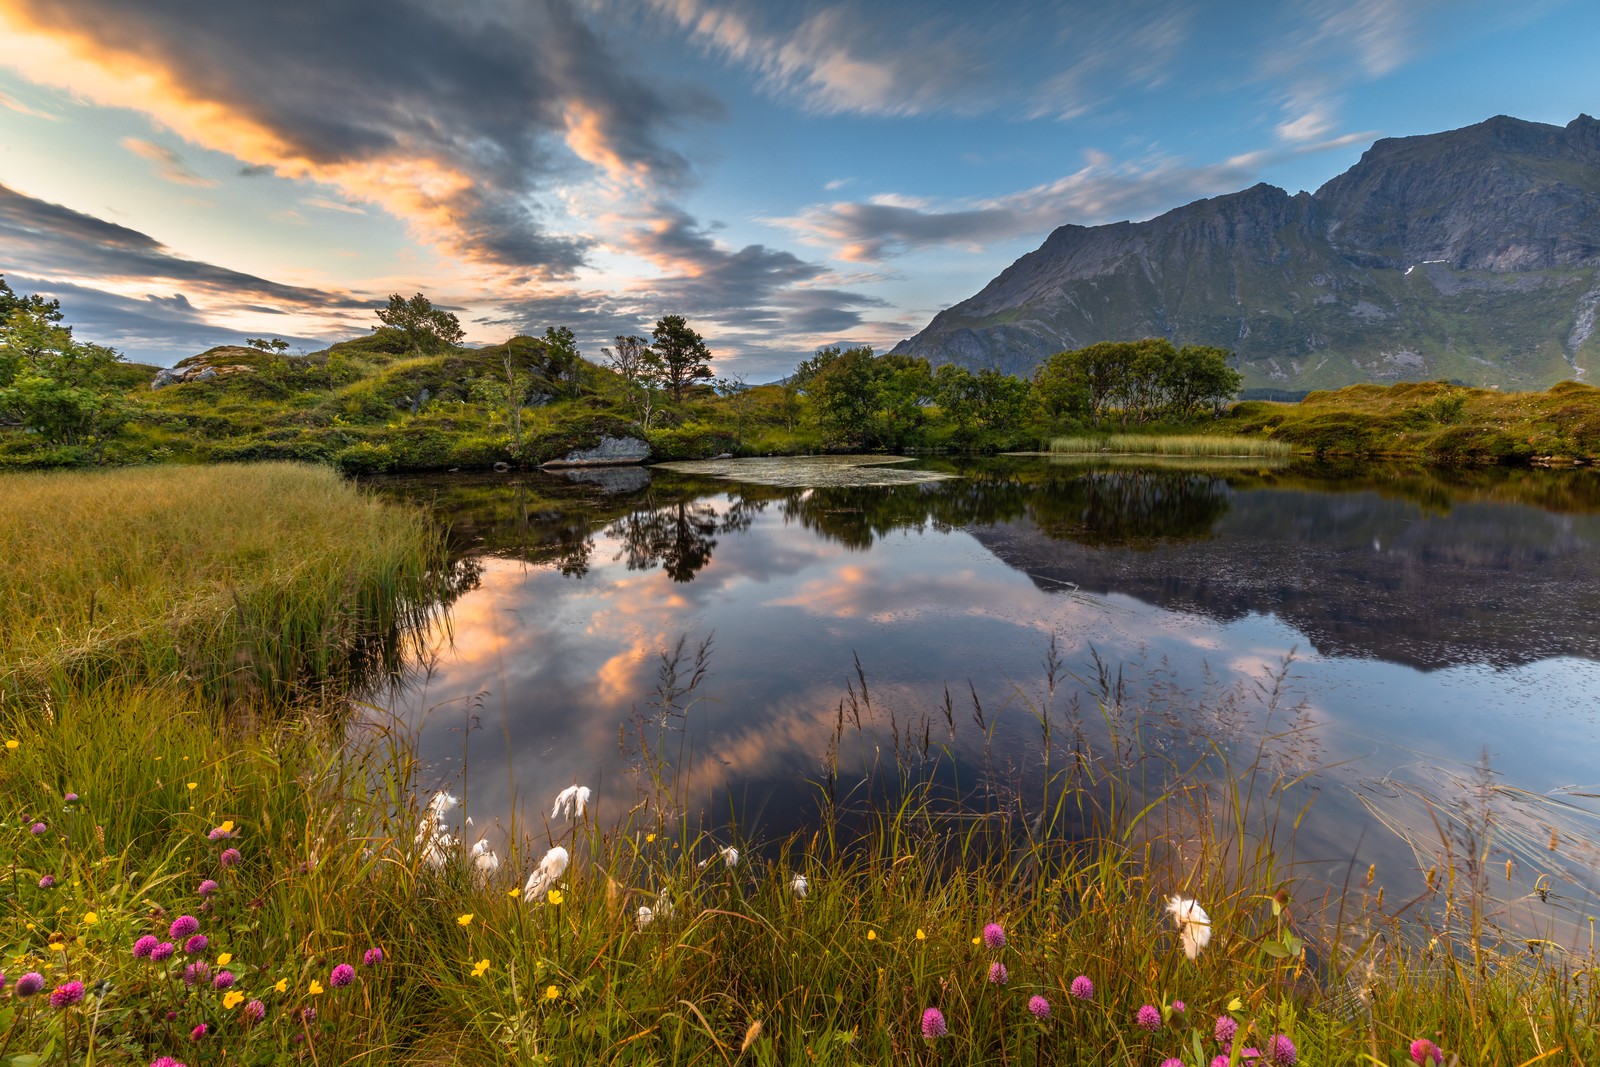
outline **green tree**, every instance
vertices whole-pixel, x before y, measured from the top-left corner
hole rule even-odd
[[[992,368],[985,369],[975,374],[963,366],[949,363],[937,369],[933,380],[942,413],[955,424],[957,439],[965,446],[972,446],[984,432],[1002,432],[1018,424],[1026,412],[1030,398],[1029,384],[1025,381]]]
[[[125,418],[127,408],[110,379],[111,369],[124,357],[109,347],[75,340],[70,326],[62,326],[59,301],[15,294],[0,276],[0,420],[37,433],[49,445],[93,444],[115,430]]]
[[[375,311],[383,326],[373,328],[375,332],[386,328],[398,331],[404,338],[409,349],[426,354],[435,354],[449,347],[459,347],[464,339],[464,333],[455,314],[434,307],[423,294],[417,293],[408,301],[399,294],[391,294],[387,307]]]
[[[607,365],[631,384],[637,382],[645,367],[648,344],[642,337],[618,335],[615,338],[615,347],[602,347],[601,352]]]
[[[895,449],[915,443],[927,421],[925,406],[933,396],[933,380],[926,360],[902,355],[874,356],[871,347],[863,346],[842,350],[836,347],[820,348],[814,357],[801,363],[792,379],[811,401],[812,413],[827,442],[836,446]]]
[[[708,364],[710,354],[700,334],[690,328],[682,316],[668,315],[659,320],[653,331],[653,357],[646,356],[646,362],[663,387],[671,394],[674,401],[681,401],[684,388],[696,382],[712,378],[712,372]]]
[[[576,381],[582,358],[571,329],[564,326],[551,326],[546,329],[544,338],[545,350],[543,373],[551,384],[569,385]]]
[[[279,337],[271,338],[246,338],[247,346],[266,352],[281,354],[287,351],[290,346],[289,342]]]

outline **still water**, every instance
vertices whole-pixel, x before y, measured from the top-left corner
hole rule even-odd
[[[431,642],[431,662],[384,699],[418,731],[426,786],[462,791],[476,821],[539,827],[555,792],[574,781],[595,787],[602,826],[637,801],[629,737],[655,710],[664,650],[710,643],[708,674],[689,697],[675,767],[709,822],[736,818],[745,834],[767,837],[806,827],[842,703],[865,680],[882,729],[861,735],[851,756],[861,762],[930,723],[957,762],[1002,764],[1020,776],[1040,762],[1038,720],[1052,640],[1067,674],[1055,704],[1096,728],[1102,670],[1121,675],[1150,745],[1176,750],[1210,740],[1245,763],[1270,734],[1279,770],[1303,778],[1291,803],[1313,802],[1295,846],[1302,873],[1334,884],[1375,861],[1395,880],[1414,880],[1466,807],[1490,797],[1497,825],[1489,866],[1514,870],[1496,893],[1524,911],[1514,926],[1594,913],[1600,874],[1600,588],[1600,479],[1590,472],[1490,471],[1447,476],[1412,470],[1203,470],[1001,458],[979,462],[916,461],[866,487],[783,465],[722,465],[734,478],[641,469],[387,479],[379,491],[434,507],[463,561],[463,590]],[[990,739],[971,726],[974,700],[983,706]],[[943,709],[949,692],[959,720],[951,738]]]

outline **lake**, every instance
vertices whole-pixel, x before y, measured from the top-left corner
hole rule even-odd
[[[1294,783],[1281,796],[1290,816],[1310,804],[1295,840],[1299,874],[1338,887],[1376,862],[1395,891],[1416,891],[1446,846],[1484,852],[1506,927],[1568,934],[1600,905],[1600,851],[1600,479],[1590,472],[1150,466],[1149,462],[1002,457],[975,461],[928,459],[863,470],[832,463],[734,461],[685,472],[638,468],[379,479],[380,493],[429,505],[450,528],[463,590],[430,640],[430,662],[381,700],[417,730],[425,787],[462,791],[475,821],[539,829],[557,790],[576,781],[594,787],[602,825],[636,803],[639,728],[659,721],[663,652],[682,646],[680,687],[704,641],[706,675],[678,705],[671,757],[692,816],[761,840],[803,829],[814,818],[831,746],[842,777],[891,753],[936,746],[959,768],[1025,785],[1042,764],[1039,710],[1048,704],[1063,727],[1103,746],[1109,720],[1178,764],[1212,743],[1239,767],[1261,758]],[[1470,843],[1476,809],[1492,810],[1492,837],[1482,849]],[[859,715],[864,681],[870,721],[840,742],[841,714]],[[1045,690],[1052,645],[1061,665],[1053,699]]]

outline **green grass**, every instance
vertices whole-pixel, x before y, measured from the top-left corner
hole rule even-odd
[[[1173,435],[1106,434],[1051,438],[1049,446],[1050,453],[1081,454],[1107,453],[1164,456],[1288,458],[1292,451],[1286,443],[1257,437],[1188,434]]]
[[[88,472],[0,474],[0,539],[12,564],[0,572],[0,686],[14,693],[57,683],[77,687],[114,679],[179,679],[230,699],[340,683],[359,665],[393,659],[395,642],[423,613],[442,561],[437,535],[422,516],[363,495],[330,468],[282,464],[164,467]]]

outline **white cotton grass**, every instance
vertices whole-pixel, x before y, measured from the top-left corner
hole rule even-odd
[[[809,882],[805,875],[796,873],[790,883],[790,887],[795,898],[803,900],[807,897],[809,890]]]
[[[434,870],[442,870],[460,844],[459,840],[451,835],[443,824],[444,817],[459,804],[459,799],[445,791],[438,791],[430,800],[419,823],[414,843],[418,848],[421,861],[425,867]]]
[[[653,909],[646,905],[643,905],[638,908],[637,915],[637,926],[641,930],[650,924],[655,918]]]
[[[736,847],[729,846],[718,849],[718,853],[727,869],[733,869],[738,865],[740,858],[740,852]],[[703,869],[712,863],[715,857],[704,859],[697,865],[697,869]]]
[[[501,862],[496,852],[491,849],[486,839],[481,839],[475,843],[470,852],[476,876],[480,884],[487,882],[499,868]]]
[[[1211,921],[1207,913],[1195,899],[1174,895],[1168,899],[1167,909],[1180,933],[1180,939],[1187,957],[1191,960],[1196,959],[1201,950],[1208,944],[1212,933]]]
[[[564,789],[558,794],[550,816],[552,820],[566,817],[574,821],[583,817],[592,793],[589,787],[574,784]]]
[[[524,897],[529,901],[542,899],[566,870],[570,861],[569,852],[561,846],[555,846],[546,853],[535,870],[530,874],[523,888]]]
[[[664,887],[659,891],[652,917],[668,920],[673,918],[675,910],[668,889]]]

